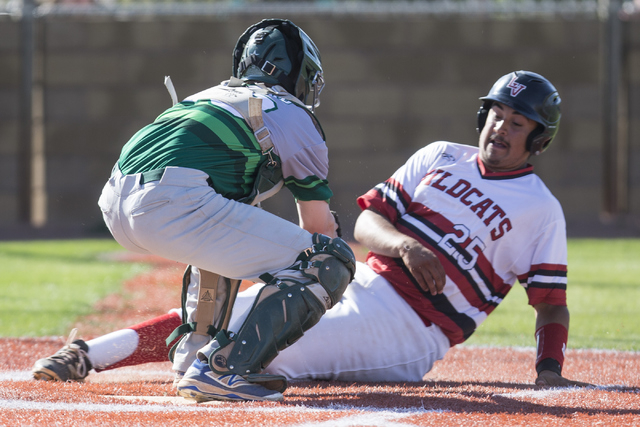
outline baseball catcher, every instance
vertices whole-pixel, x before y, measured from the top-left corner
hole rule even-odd
[[[135,252],[155,254],[191,266],[185,276],[184,325],[177,333],[186,332],[172,351],[174,370],[185,374],[177,386],[180,395],[194,400],[282,400],[286,379],[262,372],[279,352],[295,342],[338,302],[355,272],[355,258],[349,246],[336,235],[337,225],[328,203],[333,194],[327,182],[328,158],[323,130],[314,114],[324,83],[320,52],[309,36],[292,22],[284,19],[267,19],[249,27],[239,39],[233,51],[232,77],[227,81],[190,96],[160,114],[155,121],[138,131],[125,145],[98,202],[106,224],[118,243]],[[239,283],[242,279],[266,283],[244,321],[235,331],[226,330]],[[299,215],[299,227],[253,205],[285,186],[295,198]]]

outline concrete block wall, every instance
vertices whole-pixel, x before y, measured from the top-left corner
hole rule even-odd
[[[330,182],[335,194],[331,207],[339,211],[348,239],[358,213],[355,198],[389,176],[415,150],[435,140],[449,140],[473,145],[477,143],[476,112],[480,103],[477,97],[485,95],[495,80],[509,71],[524,69],[539,72],[555,83],[563,100],[563,118],[559,134],[548,152],[533,160],[539,174],[563,204],[571,235],[597,234],[602,203],[602,124],[599,40],[600,23],[589,20],[487,20],[463,18],[440,19],[426,16],[379,18],[356,16],[289,16],[311,36],[321,50],[327,84],[317,114],[325,130],[330,151]],[[37,22],[38,42],[43,55],[48,226],[78,227],[88,232],[101,229],[102,222],[96,201],[124,142],[171,104],[162,79],[170,74],[181,98],[229,77],[231,70],[231,52],[239,35],[262,16],[223,17],[136,19],[48,17]],[[630,96],[632,139],[638,140],[640,127],[640,30],[631,24],[629,63],[634,74]],[[16,92],[10,82],[19,78],[18,48],[0,36],[0,74],[8,76],[0,81],[0,98],[15,102]],[[4,102],[0,104],[0,148],[3,175],[14,166],[16,131],[15,118]],[[264,206],[294,221],[296,212],[286,190]],[[0,217],[0,228],[17,219],[10,213],[15,197],[11,188],[0,183],[0,201],[7,201]],[[640,172],[632,168],[633,211],[639,215]],[[17,36],[15,24],[0,21],[0,35]],[[639,148],[634,141],[634,161],[638,159]]]

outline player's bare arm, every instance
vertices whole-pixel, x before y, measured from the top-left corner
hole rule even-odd
[[[326,235],[333,238],[338,237],[336,232],[337,226],[333,215],[330,210],[329,205],[326,201],[321,200],[303,201],[297,201],[297,207],[300,227],[311,233],[318,233]]]
[[[357,219],[354,232],[355,239],[373,252],[395,258],[401,258],[422,289],[434,295],[442,293],[446,281],[444,268],[434,253],[414,239],[397,230],[386,218],[369,208],[363,211]]]
[[[536,311],[536,331],[541,331],[541,327],[547,329],[547,335],[557,333],[556,331],[562,329],[555,325],[561,325],[568,332],[570,316],[567,306],[560,306],[543,303],[539,303],[533,307]],[[560,373],[553,370],[540,370],[535,381],[535,386],[548,387],[582,387],[591,386],[591,384],[570,380],[564,377]],[[544,339],[544,343],[540,342],[541,338],[538,335],[538,354],[541,350],[540,346],[562,345],[566,346],[565,338],[562,337],[548,336]],[[563,354],[565,349],[560,349]]]

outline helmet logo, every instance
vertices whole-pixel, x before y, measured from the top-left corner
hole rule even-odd
[[[507,86],[507,87],[511,89],[510,94],[512,97],[516,97],[522,90],[526,89],[527,86],[520,83],[516,82],[518,76],[514,76]]]

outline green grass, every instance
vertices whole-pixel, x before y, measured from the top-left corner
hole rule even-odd
[[[640,298],[640,239],[570,239],[568,249],[568,280],[567,301],[571,317],[568,348],[592,348],[640,351],[640,315],[638,310]],[[490,345],[535,346],[534,334],[535,316],[533,308],[528,305],[525,292],[521,286],[516,284],[505,300],[488,318],[465,344],[470,345]]]
[[[119,292],[123,281],[128,278],[149,268],[141,264],[116,262],[109,259],[107,254],[125,250],[112,239],[97,239],[91,240],[39,241],[17,242],[0,242],[0,335],[5,337],[66,335],[71,324],[79,316],[91,312],[93,304],[110,293]]]

